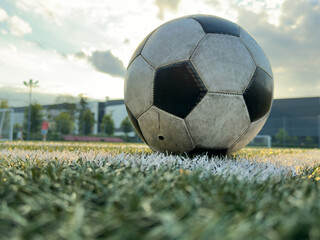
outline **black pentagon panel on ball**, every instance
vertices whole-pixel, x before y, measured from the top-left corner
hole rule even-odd
[[[273,96],[273,80],[265,71],[258,67],[257,67],[249,85],[243,95],[249,114],[251,122],[253,122],[261,118],[267,114],[271,108]]]
[[[154,31],[150,33],[143,39],[143,40],[136,49],[132,56],[130,60],[127,68],[129,68],[130,65],[134,60],[136,58],[140,55],[143,49],[143,48],[150,37]]]
[[[159,108],[165,111],[177,116],[181,118],[185,118],[190,112],[201,100],[204,96],[206,94],[207,90],[196,72],[190,61],[186,61],[184,62],[177,63],[157,69],[154,82],[154,105]]]
[[[194,19],[199,22],[203,29],[205,33],[211,33],[224,34],[236,36],[240,37],[240,29],[238,25],[230,21],[218,17],[203,15],[197,15],[195,16],[190,16]]]
[[[146,143],[147,143],[146,140],[145,140],[141,130],[139,124],[137,120],[131,112],[127,106],[125,106],[128,114],[128,116],[130,119],[137,133],[142,140]]]

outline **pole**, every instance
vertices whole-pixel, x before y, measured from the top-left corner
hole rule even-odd
[[[7,112],[3,111],[3,113],[1,117],[0,124],[0,139],[2,135],[2,128],[4,123],[5,117],[5,113]]]
[[[32,85],[30,84],[29,99],[29,103],[28,118],[28,125],[27,136],[27,140],[30,140],[30,136],[31,120],[31,101],[32,89]]]
[[[14,118],[14,111],[12,108],[10,112],[11,114],[11,118],[10,122],[11,120],[10,129],[10,140],[13,140],[13,132]]]
[[[40,81],[36,80],[38,81],[34,81],[31,79],[30,78],[29,82],[25,81],[22,83],[27,87],[29,87],[29,106],[28,113],[27,134],[27,140],[30,140],[30,136],[31,122],[31,110],[32,94],[32,88],[35,87],[39,87],[38,82]]]
[[[271,137],[269,134],[267,137],[267,142],[268,148],[271,148]]]

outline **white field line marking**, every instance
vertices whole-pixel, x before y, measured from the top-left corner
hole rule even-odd
[[[111,164],[122,164],[128,167],[138,168],[142,171],[153,169],[165,168],[169,170],[181,169],[194,171],[199,169],[204,177],[211,174],[218,175],[226,177],[233,176],[240,180],[259,181],[263,181],[269,178],[279,178],[289,176],[295,176],[299,174],[300,167],[308,166],[311,167],[316,164],[320,164],[319,156],[320,150],[312,150],[289,154],[281,154],[262,157],[255,157],[251,159],[240,158],[236,159],[202,156],[197,156],[191,159],[187,157],[161,154],[160,153],[146,154],[127,154],[123,153],[117,154],[96,150],[91,150],[84,152],[80,150],[69,151],[67,150],[58,151],[34,150],[16,150],[2,149],[0,152],[0,158],[6,159],[12,161],[26,161],[32,164],[38,161],[47,162],[56,160],[65,162],[69,164],[81,158],[84,161],[94,162],[100,166],[105,166],[106,163]]]

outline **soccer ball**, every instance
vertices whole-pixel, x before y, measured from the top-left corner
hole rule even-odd
[[[138,134],[153,150],[171,153],[192,153],[229,154],[240,149],[248,144],[262,128],[269,115],[273,99],[273,76],[270,64],[262,49],[250,34],[238,25],[225,19],[206,15],[192,15],[167,22],[150,33],[137,48],[130,61],[125,75],[124,100],[128,114]]]

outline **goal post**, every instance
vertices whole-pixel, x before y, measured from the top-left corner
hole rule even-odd
[[[13,140],[13,127],[14,121],[13,123],[14,111],[13,109],[0,109],[0,141],[8,141]]]
[[[257,135],[251,142],[249,145],[254,146],[265,146],[269,148],[273,147],[272,146],[271,140],[271,136],[269,135]]]

